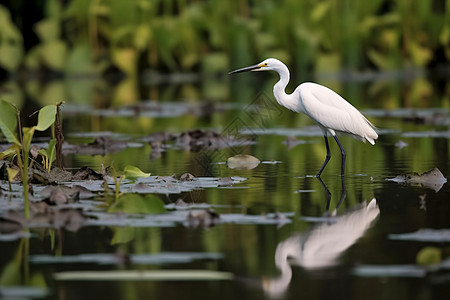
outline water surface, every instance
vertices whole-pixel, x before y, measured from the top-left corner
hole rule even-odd
[[[119,170],[128,165],[134,165],[155,176],[179,176],[187,172],[197,177],[220,178],[232,176],[243,178],[232,185],[218,185],[177,193],[155,194],[166,204],[167,212],[161,215],[134,215],[142,226],[118,221],[109,225],[93,222],[75,232],[64,229],[31,228],[31,237],[1,242],[0,293],[5,299],[14,294],[25,298],[72,299],[88,298],[129,299],[155,298],[226,299],[272,299],[362,299],[443,299],[449,291],[448,276],[448,230],[450,226],[450,189],[447,182],[438,190],[418,184],[399,183],[387,180],[402,174],[423,173],[437,167],[446,178],[450,169],[448,108],[442,108],[442,94],[433,94],[427,105],[410,105],[407,110],[399,106],[388,109],[365,83],[347,83],[338,91],[364,111],[366,115],[381,131],[375,147],[346,136],[339,138],[348,154],[344,182],[340,176],[340,151],[331,139],[332,158],[322,176],[323,183],[314,177],[327,154],[320,132],[307,118],[277,107],[266,87],[261,91],[249,90],[241,94],[234,85],[226,102],[211,101],[205,109],[204,101],[146,102],[144,108],[104,108],[94,110],[92,105],[69,104],[64,114],[66,138],[71,144],[87,142],[100,135],[132,144],[119,152],[94,155],[69,154],[64,157],[64,164],[68,169],[86,166],[99,170],[101,164],[108,166],[112,161]],[[148,143],[149,135],[164,131],[175,135],[195,129],[209,130],[235,137],[243,143],[217,150],[193,149],[168,140],[159,151]],[[224,162],[234,154],[251,154],[264,162],[252,170],[229,169]],[[202,216],[205,207],[212,209],[221,217],[217,222],[187,223],[186,218],[190,211]],[[433,267],[417,264],[417,257],[428,246],[442,254]],[[413,233],[421,229],[435,229],[425,233],[425,239],[395,238],[395,234]],[[99,213],[106,211],[99,197],[86,204]],[[188,206],[182,209],[176,208],[175,204],[181,198]],[[426,240],[429,234],[437,234],[437,240]],[[95,272],[91,277],[78,272]],[[397,104],[407,101],[400,95]],[[111,214],[113,218],[121,218],[120,214]],[[165,223],[150,223],[162,219]]]

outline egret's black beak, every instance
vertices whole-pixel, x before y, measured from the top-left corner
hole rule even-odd
[[[239,69],[229,72],[228,74],[233,74],[245,72],[258,70],[259,68],[260,70],[261,66],[262,65],[259,64],[255,65]]]

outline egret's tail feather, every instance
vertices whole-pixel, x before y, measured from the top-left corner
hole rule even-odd
[[[375,140],[369,137],[365,137],[365,138],[371,145],[375,145]]]
[[[378,137],[378,133],[377,133],[376,129],[372,129],[372,132],[368,134],[367,134],[363,137],[368,141],[369,141],[370,144],[375,145],[375,141]]]

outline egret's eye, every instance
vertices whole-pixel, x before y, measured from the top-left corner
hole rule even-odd
[[[267,67],[268,65],[269,64],[265,63],[264,66]]]

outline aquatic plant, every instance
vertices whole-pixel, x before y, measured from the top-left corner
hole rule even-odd
[[[144,177],[148,177],[152,174],[146,173],[142,171],[137,167],[129,165],[125,166],[123,172],[118,172],[115,168],[113,162],[110,167],[111,174],[114,182],[115,190],[115,201],[117,202],[119,198],[120,194],[120,186],[124,178],[134,181],[138,178]]]
[[[21,127],[20,122],[20,112],[15,106],[4,100],[0,100],[0,128],[8,142],[12,143],[12,146],[0,154],[0,158],[2,159],[8,156],[14,156],[17,160],[17,164],[21,172],[23,188],[23,195],[25,203],[25,217],[29,219],[29,201],[28,197],[29,191],[28,179],[30,147],[35,130],[42,131],[47,130],[55,121],[57,110],[57,105],[48,105],[39,110],[38,117],[38,122],[36,126],[30,127]],[[19,127],[19,136],[18,138],[15,132],[17,127]]]
[[[49,141],[48,149],[41,148],[38,152],[40,156],[41,154],[42,159],[42,163],[44,167],[47,172],[50,172],[53,161],[56,159],[55,151],[56,153],[56,139],[54,138]]]
[[[103,1],[75,0],[67,1],[48,0],[43,5],[44,18],[35,24],[35,32],[41,41],[26,54],[25,65],[33,71],[43,67],[72,74],[105,72],[110,66],[116,66],[129,76],[135,76],[137,70],[148,67],[160,70],[200,70],[204,72],[221,72],[235,66],[239,66],[271,56],[275,56],[294,66],[297,72],[313,71],[335,71],[341,69],[396,69],[414,66],[423,67],[450,58],[450,42],[449,10],[444,1],[404,1],[389,3],[382,0],[375,0],[370,2],[330,0],[317,2],[312,0],[260,1],[240,1],[236,3],[222,0],[202,1],[163,1],[145,0],[123,1],[119,0]],[[10,71],[16,71],[22,60],[22,37],[5,7],[1,7],[0,13],[5,26],[0,27],[0,31],[13,42],[10,46],[5,40],[0,40],[0,48],[9,54],[20,53],[7,63],[4,55],[0,59],[0,65]]]

